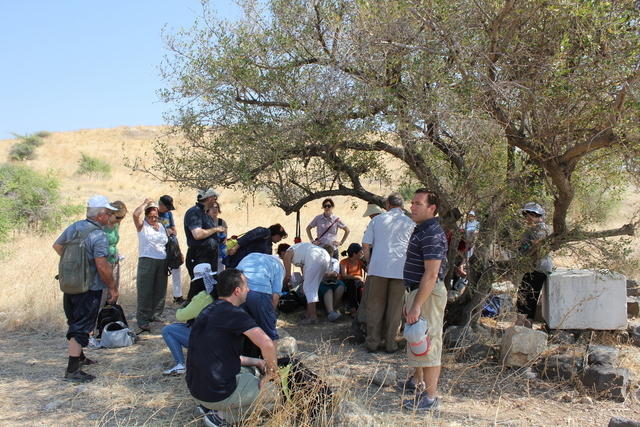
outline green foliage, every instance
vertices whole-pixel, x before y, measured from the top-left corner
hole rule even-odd
[[[47,231],[59,226],[62,219],[70,215],[82,212],[82,206],[61,205],[59,183],[53,176],[40,174],[24,166],[8,164],[1,164],[0,169],[0,241],[5,241],[10,231],[26,229],[38,231]]]
[[[45,138],[51,135],[51,132],[43,130],[44,131],[39,131],[35,133],[35,135],[41,138]]]
[[[44,143],[41,136],[37,134],[25,135],[20,135],[14,134],[19,141],[13,144],[9,152],[9,159],[16,161],[31,160],[35,158],[35,149]]]
[[[76,173],[79,175],[98,175],[104,177],[108,177],[111,172],[111,168],[110,164],[103,160],[98,158],[92,157],[84,153],[81,153],[81,158],[78,163],[80,164]]]

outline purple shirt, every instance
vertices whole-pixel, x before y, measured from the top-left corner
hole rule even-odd
[[[317,238],[320,244],[333,244],[333,242],[337,240],[337,235],[338,229],[344,229],[348,227],[334,214],[327,218],[324,214],[319,214],[309,223],[309,227],[317,227]]]

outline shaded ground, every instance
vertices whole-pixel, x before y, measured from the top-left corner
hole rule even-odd
[[[409,372],[404,366],[403,354],[367,353],[362,347],[348,341],[349,323],[345,321],[334,324],[323,322],[315,326],[296,327],[286,320],[295,318],[291,315],[280,319],[280,326],[296,338],[305,362],[330,382],[345,400],[358,403],[361,411],[353,414],[359,425],[415,425],[470,426],[493,425],[528,426],[566,425],[571,426],[596,425],[605,426],[613,415],[640,420],[640,406],[634,396],[623,403],[591,400],[568,384],[558,384],[527,378],[517,372],[503,369],[495,363],[458,363],[451,354],[446,355],[441,383],[442,411],[439,420],[400,410],[402,395],[392,386],[381,387],[372,383],[371,378],[378,368],[392,366],[402,378]],[[162,325],[154,323],[152,333],[142,337],[137,345],[128,348],[88,350],[89,356],[98,360],[100,365],[86,369],[98,377],[92,384],[74,385],[61,380],[66,364],[66,344],[62,332],[53,334],[35,331],[0,334],[0,425],[199,425],[192,417],[193,404],[187,392],[183,377],[162,377],[161,370],[171,365],[171,357],[159,333]],[[622,346],[623,359],[640,364],[640,353],[630,347]],[[166,312],[168,319],[172,319],[174,310]],[[124,307],[128,314],[133,307]]]

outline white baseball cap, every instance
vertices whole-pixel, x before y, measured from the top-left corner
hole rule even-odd
[[[412,324],[405,323],[403,335],[406,339],[411,352],[415,356],[423,356],[429,353],[430,347],[430,339],[427,333],[428,331],[428,324],[425,318],[420,317],[416,323]]]
[[[87,205],[88,208],[106,208],[113,211],[118,211],[118,208],[115,207],[110,204],[109,203],[106,197],[101,195],[94,195],[88,200]]]

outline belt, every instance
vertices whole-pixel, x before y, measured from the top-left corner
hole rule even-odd
[[[418,283],[414,284],[410,284],[408,287],[409,291],[413,291],[419,288],[420,284],[421,283]]]

